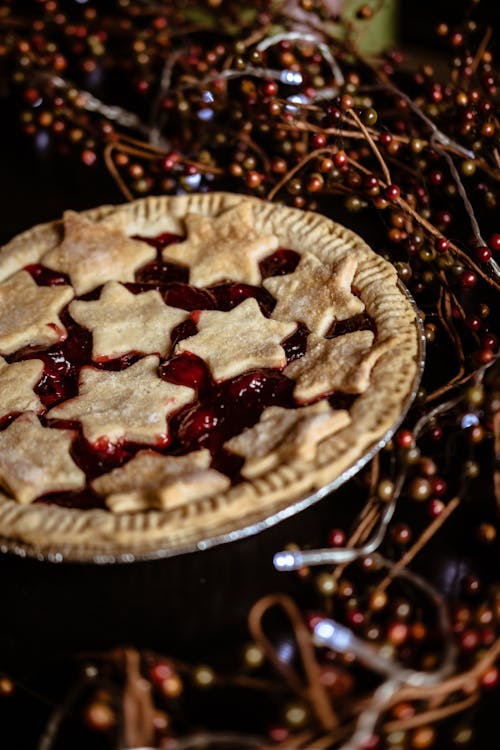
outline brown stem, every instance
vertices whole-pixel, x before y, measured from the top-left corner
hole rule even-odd
[[[495,642],[488,650],[474,665],[470,670],[453,676],[436,685],[430,686],[415,687],[411,686],[404,687],[395,695],[391,701],[391,705],[402,702],[417,700],[425,700],[438,694],[445,696],[477,684],[481,677],[491,665],[493,665],[500,655],[500,637]]]
[[[473,74],[475,72],[482,58],[485,51],[486,51],[492,36],[492,28],[488,26],[480,43],[473,61],[470,66]]]
[[[461,382],[464,376],[465,370],[464,365],[465,357],[461,340],[452,323],[452,307],[449,289],[441,287],[438,305],[439,319],[446,331],[453,344],[459,360],[459,370],[457,374],[451,378],[442,386],[438,388],[426,396],[426,403],[429,403],[450,390]]]
[[[332,706],[325,688],[320,680],[320,667],[316,659],[310,633],[297,606],[291,598],[281,593],[264,597],[257,602],[250,611],[248,618],[248,624],[250,632],[256,643],[261,646],[271,662],[285,679],[292,690],[308,701],[321,727],[326,731],[330,731],[339,726],[339,720]],[[296,671],[287,663],[282,660],[278,652],[264,631],[263,620],[266,613],[274,607],[280,607],[286,614],[292,626],[303,664],[307,681],[305,685]]]
[[[400,570],[405,569],[441,527],[459,505],[460,501],[459,497],[454,497],[445,507],[441,513],[433,520],[407,552],[394,565],[389,572],[377,587],[377,592],[381,592],[385,590]]]
[[[436,723],[445,719],[452,715],[462,712],[476,703],[479,695],[475,693],[461,701],[442,707],[423,711],[415,715],[408,719],[389,721],[383,725],[383,731],[387,734],[398,731],[406,731],[423,725]]]
[[[311,160],[325,154],[330,155],[332,151],[329,149],[318,149],[313,151],[301,160],[297,165],[287,172],[284,176],[272,189],[267,196],[268,200],[272,200],[285,184]]]
[[[372,136],[369,131],[353,109],[349,109],[349,113],[363,133],[378,161],[380,165],[386,181],[388,185],[392,183],[392,181],[390,173],[386,163],[381,154]]]
[[[114,163],[112,156],[113,151],[117,149],[117,144],[111,143],[104,148],[104,157],[105,163],[111,175],[117,184],[119,188],[127,200],[131,201],[133,200],[133,196],[120,174]]]
[[[152,684],[142,676],[140,669],[140,653],[128,647],[123,652],[123,657],[126,680],[123,695],[123,709],[124,741],[125,747],[130,748],[141,746],[149,746],[153,744],[155,734],[154,723],[155,709],[152,697]]]
[[[472,267],[476,274],[498,291],[500,291],[500,283],[490,277],[471,259],[469,255],[453,243],[448,240],[450,249],[456,255]],[[433,236],[440,239],[446,239],[444,235],[414,209],[410,205],[407,201],[400,197],[395,201],[402,209],[408,213]]]

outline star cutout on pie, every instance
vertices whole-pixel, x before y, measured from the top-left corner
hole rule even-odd
[[[40,400],[33,390],[42,377],[44,364],[40,359],[29,359],[9,364],[0,356],[0,418],[10,414],[21,412],[33,411],[40,415],[45,409]]]
[[[103,288],[99,299],[95,301],[73,301],[69,307],[70,314],[77,323],[92,331],[93,337],[93,361],[101,361],[119,357],[129,352],[140,352],[144,354],[157,353],[164,356],[170,347],[170,336],[173,329],[189,316],[188,312],[165,304],[159,291],[153,290],[138,294],[131,293],[119,282],[108,282]]]
[[[296,330],[296,323],[271,320],[263,315],[255,298],[249,298],[228,312],[205,310],[200,312],[197,326],[199,331],[196,335],[180,341],[176,347],[175,353],[188,352],[205,360],[215,380],[227,379],[254,368],[283,368],[286,363],[286,354],[280,342]]]
[[[158,375],[159,357],[151,354],[122,371],[105,371],[83,366],[80,372],[79,395],[51,409],[47,416],[52,419],[77,420],[81,422],[84,436],[91,444],[116,443],[123,441],[163,445],[168,442],[167,416],[193,400],[196,394],[193,389],[163,381]]]
[[[74,435],[73,431],[42,427],[37,416],[32,412],[26,412],[20,416],[6,429],[0,433],[0,483],[20,504],[27,504],[44,494],[82,489],[85,484],[85,475],[72,459],[70,452]]]
[[[210,497],[219,492],[227,489],[230,485],[229,478],[210,467],[211,457],[209,450],[200,450],[181,456],[165,456],[149,450],[142,450],[125,465],[95,479],[92,484],[93,489],[98,493],[105,496],[107,505],[114,513],[135,512],[152,508],[169,510],[195,500]]]
[[[245,463],[241,471],[244,477],[251,479],[272,469],[279,464],[294,460],[309,461],[314,458],[318,443],[322,440],[348,425],[350,421],[349,413],[344,410],[333,410],[326,400],[297,410],[280,407],[269,407],[264,410],[258,423],[225,443],[225,448],[245,458]]]
[[[163,251],[163,259],[188,266],[190,270],[189,284],[199,287],[204,287],[226,280],[256,285],[262,280],[258,264],[260,260],[277,248],[279,243],[277,237],[271,234],[259,234],[255,229],[252,208],[248,203],[242,203],[226,211],[215,218],[209,218],[198,214],[190,213],[186,217],[187,240],[177,244],[168,245]]]
[[[68,285],[61,285],[50,287],[38,286],[27,271],[21,270],[0,284],[0,354],[9,354],[27,346],[48,346],[66,339],[67,333],[59,317],[60,310],[75,296],[72,287]]]
[[[296,381],[294,396],[300,402],[306,402],[334,391],[340,391],[351,394],[361,394],[369,387],[371,371],[378,359],[395,344],[396,338],[388,339],[374,347],[373,344],[374,336],[371,331],[357,331],[331,339],[326,339],[312,334],[308,337],[306,354],[301,358],[291,363],[285,370],[285,375]]]
[[[265,279],[262,285],[278,300],[271,316],[276,319],[295,320],[305,323],[309,330],[319,335],[325,335],[335,320],[344,320],[362,312],[364,308],[363,302],[351,292],[351,287],[358,262],[353,257],[347,257],[332,268],[324,264],[315,256],[305,252],[293,273]]]
[[[66,273],[69,277],[77,295],[82,295],[110,280],[133,282],[136,270],[156,257],[156,250],[147,243],[127,237],[122,230],[105,223],[96,223],[75,212],[67,211],[64,215],[65,236],[61,243],[46,253],[41,259],[41,263],[50,269]]]

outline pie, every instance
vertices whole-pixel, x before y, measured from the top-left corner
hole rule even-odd
[[[38,226],[16,237],[0,251],[0,537],[48,558],[94,560],[129,559],[196,549],[282,516],[350,472],[389,435],[402,416],[419,375],[420,330],[414,306],[399,284],[393,267],[352,232],[322,216],[227,192],[144,199],[79,213],[68,210],[60,220]]]

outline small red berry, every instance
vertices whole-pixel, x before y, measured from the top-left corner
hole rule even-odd
[[[437,187],[438,186],[442,184],[444,177],[443,173],[438,170],[434,170],[430,173],[429,178],[432,184]]]
[[[174,674],[174,670],[172,666],[167,662],[159,661],[154,663],[151,667],[149,671],[149,675],[152,681],[159,687],[163,682]]]
[[[484,674],[481,679],[481,683],[482,687],[486,689],[490,689],[495,687],[499,684],[500,676],[499,669],[495,666],[491,666]]]
[[[431,518],[435,518],[439,516],[443,511],[445,506],[443,502],[436,498],[434,498],[429,501],[428,512]]]
[[[492,255],[490,248],[486,246],[480,246],[475,250],[475,254],[477,258],[480,262],[488,262]]]
[[[348,158],[346,153],[342,150],[343,151],[338,151],[333,157],[334,164],[339,168],[347,165],[348,161]]]
[[[436,247],[437,251],[442,253],[446,252],[449,248],[449,242],[446,238],[442,237],[436,241]]]
[[[347,617],[350,626],[355,627],[359,627],[363,624],[365,620],[365,616],[361,610],[353,609],[348,612]]]
[[[444,496],[446,494],[447,488],[446,482],[440,477],[436,477],[431,481],[432,487],[432,491],[433,495],[440,497]]]
[[[90,149],[86,149],[82,152],[81,157],[81,159],[83,163],[87,166],[91,166],[96,162],[97,156],[95,152]]]
[[[496,233],[491,235],[489,239],[489,247],[490,247],[492,251],[500,251],[500,233]]]
[[[386,198],[391,201],[396,201],[400,196],[400,189],[397,185],[393,184],[391,184],[386,188],[385,193],[384,192]]]
[[[477,631],[472,629],[465,629],[461,635],[460,640],[460,644],[461,648],[465,651],[472,651],[478,648],[480,642],[479,635]]]
[[[460,283],[462,287],[466,288],[470,288],[476,285],[477,281],[477,278],[476,274],[470,271],[465,271],[462,275],[460,279]]]
[[[470,315],[472,316],[467,316],[466,321],[465,319],[466,324],[471,330],[476,331],[480,329],[481,327],[481,320],[478,316]]]
[[[343,530],[339,529],[332,529],[328,535],[328,545],[334,547],[341,547],[345,545],[346,540],[346,536]]]
[[[278,92],[278,85],[275,80],[270,80],[265,82],[264,87],[264,91],[267,96],[275,96]]]
[[[498,341],[496,336],[493,334],[489,333],[485,333],[482,340],[482,344],[484,348],[489,349],[495,349],[497,345]]]
[[[312,144],[314,148],[324,148],[326,145],[327,141],[326,136],[322,133],[315,133],[312,138]]]
[[[405,448],[410,448],[413,444],[413,437],[412,433],[408,430],[403,430],[399,432],[397,437],[397,441],[400,447]]]

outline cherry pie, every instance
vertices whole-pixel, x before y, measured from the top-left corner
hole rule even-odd
[[[354,233],[316,213],[295,210],[234,194],[213,194],[150,198],[80,213],[66,211],[62,220],[37,227],[14,238],[0,253],[0,535],[38,550],[81,559],[175,553],[267,519],[339,477],[382,439],[398,420],[418,373],[419,331],[413,306],[400,288],[392,266],[376,254]]]

